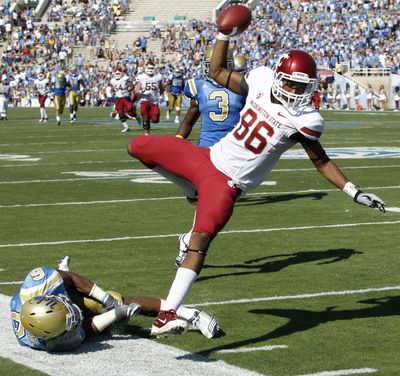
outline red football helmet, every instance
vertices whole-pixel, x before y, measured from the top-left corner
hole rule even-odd
[[[119,80],[120,78],[121,80],[122,74],[122,70],[120,68],[116,68],[114,72],[114,75],[115,79]]]
[[[145,69],[145,73],[149,75],[154,75],[155,73],[155,67],[156,69],[154,62],[152,61],[148,61],[146,64]]]
[[[274,70],[274,78],[272,88],[273,95],[286,107],[290,109],[297,109],[310,103],[312,96],[318,85],[317,70],[316,64],[312,56],[305,52],[300,50],[290,50],[282,55],[279,59]],[[303,92],[301,93],[294,93],[284,90],[285,81],[293,82],[298,84]]]

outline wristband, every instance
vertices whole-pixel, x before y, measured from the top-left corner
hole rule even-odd
[[[93,317],[92,322],[99,332],[103,331],[104,329],[117,320],[115,309],[112,310],[107,312]]]
[[[184,139],[184,137],[180,135],[177,134],[175,137],[182,139]]]
[[[109,294],[107,293],[96,285],[97,284],[94,284],[91,291],[90,290],[89,296],[94,298],[99,301],[103,303],[106,301],[109,296]]]
[[[219,32],[216,37],[217,40],[228,41],[229,41],[230,37],[229,36],[224,34],[221,32]]]
[[[356,199],[356,197],[362,192],[351,182],[347,182],[343,188],[343,192],[350,196],[351,198]]]

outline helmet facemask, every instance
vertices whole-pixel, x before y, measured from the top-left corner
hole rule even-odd
[[[275,70],[272,88],[272,92],[275,98],[281,102],[284,107],[295,110],[306,105],[310,104],[311,99],[315,90],[317,89],[318,83],[318,79],[314,78],[310,78],[307,74],[300,72],[294,72],[290,75],[283,72],[276,72]],[[286,85],[296,88],[296,92],[290,92],[284,89]]]

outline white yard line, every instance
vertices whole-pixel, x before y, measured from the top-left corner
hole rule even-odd
[[[138,202],[155,201],[176,200],[180,200],[184,199],[183,195],[181,196],[160,197],[150,198],[120,199],[108,200],[83,201],[75,202],[66,202],[44,203],[18,204],[6,205],[0,205],[0,208],[13,208],[36,207],[55,206],[78,205],[108,204]],[[316,189],[276,192],[259,192],[246,194],[246,197],[267,196],[292,195],[294,194],[326,192],[341,193],[338,189],[333,188],[329,189],[314,190]],[[106,177],[102,178],[85,178],[63,179],[59,179],[55,181],[71,180],[73,181],[78,180],[119,179],[123,177]],[[367,187],[363,190],[375,190],[396,189],[400,189],[400,184],[395,186]],[[0,184],[18,184],[18,182],[0,182]],[[241,203],[240,199],[237,203]],[[37,182],[44,182],[42,181],[34,181]]]
[[[266,345],[268,346],[254,347],[249,347],[243,348],[245,347],[233,349],[225,349],[217,351],[217,353],[223,354],[232,353],[241,353],[259,351],[271,351],[277,349],[285,349],[289,347],[286,345],[269,345],[271,346]]]
[[[19,285],[23,283],[23,281],[11,281],[7,282],[0,282],[0,285],[13,285],[17,284]]]
[[[326,371],[309,374],[299,375],[300,376],[340,376],[364,374],[369,374],[377,372],[377,369],[371,368],[362,368],[360,369],[352,369],[333,371]]]
[[[160,234],[158,235],[149,235],[117,237],[111,238],[87,239],[65,240],[43,242],[21,243],[0,244],[0,248],[23,247],[28,247],[50,245],[85,243],[91,243],[108,242],[132,240],[156,239],[163,238],[177,237],[181,234]],[[339,228],[384,225],[391,225],[400,224],[400,220],[396,221],[369,222],[359,223],[333,224],[294,227],[274,228],[267,228],[253,229],[239,230],[221,231],[218,235],[244,233],[255,233],[260,232],[265,233],[269,232],[292,231],[307,230],[322,229]]]
[[[308,293],[295,295],[277,296],[263,297],[247,299],[243,299],[231,300],[212,302],[208,302],[192,304],[189,306],[196,307],[200,307],[221,305],[240,304],[253,303],[269,301],[281,301],[297,299],[304,299],[320,297],[331,296],[353,295],[358,294],[364,294],[373,292],[396,291],[400,290],[400,286],[390,286],[386,287],[368,288],[363,289],[353,290],[331,291],[322,292],[316,293]]]
[[[257,376],[261,374],[232,366],[222,361],[212,361],[208,358],[150,340],[128,335],[116,335],[112,337],[99,336],[97,341],[85,341],[75,352],[59,354],[52,354],[41,351],[34,351],[26,347],[19,346],[13,333],[11,324],[9,308],[10,297],[0,294],[0,336],[1,340],[0,357],[8,358],[15,362],[46,373],[52,376],[82,376],[115,375],[142,376],[165,375],[188,376]]]

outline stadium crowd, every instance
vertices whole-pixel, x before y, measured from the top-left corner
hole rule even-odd
[[[128,0],[91,0],[66,2],[52,0],[48,18],[54,23],[34,22],[33,10],[27,7],[16,12],[11,0],[5,0],[0,10],[0,35],[5,44],[1,62],[2,78],[10,81],[12,101],[13,106],[29,105],[34,94],[33,83],[38,70],[46,70],[51,77],[61,70],[67,72],[74,65],[83,77],[84,87],[81,103],[93,106],[111,105],[108,84],[116,67],[122,68],[133,77],[142,71],[146,61],[153,60],[164,79],[168,81],[177,63],[187,77],[199,77],[202,73],[202,62],[207,45],[213,42],[216,32],[214,22],[194,19],[170,24],[166,31],[162,31],[155,23],[148,34],[134,40],[122,49],[118,49],[114,37],[110,33],[116,27],[116,19],[123,16],[129,5]],[[270,1],[260,0],[253,13],[255,18],[250,29],[232,41],[231,48],[234,54],[244,55],[247,59],[249,69],[259,65],[274,66],[277,57],[286,49],[301,49],[313,54],[318,65],[340,72],[343,62],[352,69],[375,68],[386,68],[390,73],[400,74],[400,58],[397,52],[400,48],[400,0],[368,1],[354,0],[304,1]],[[336,87],[325,87],[322,94],[327,108],[337,106],[337,96]],[[162,53],[158,56],[147,50],[148,38],[160,40]],[[83,46],[96,53],[89,56],[74,52],[74,48]],[[329,100],[331,90],[336,92],[331,106]],[[338,97],[345,103],[345,94]],[[377,96],[380,88],[374,88]]]

